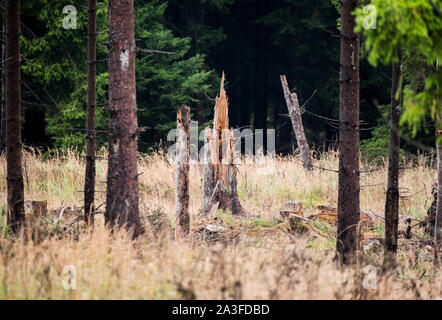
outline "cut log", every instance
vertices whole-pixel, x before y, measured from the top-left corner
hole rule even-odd
[[[183,106],[178,110],[177,117],[177,132],[176,155],[176,195],[175,199],[176,215],[176,219],[175,238],[177,239],[182,238],[188,235],[190,230],[189,201],[189,171],[190,149],[190,107]]]
[[[337,223],[338,217],[338,212],[337,208],[328,206],[318,205],[320,206],[316,206],[316,209],[319,210],[317,217],[321,220],[325,221],[329,223]],[[386,219],[384,213],[370,211],[362,210],[360,212],[360,220],[363,224],[367,224],[369,225],[375,222],[382,222]],[[410,219],[410,217],[403,215],[399,215],[399,221],[404,222],[408,219]]]
[[[305,136],[299,104],[297,94],[293,92],[291,94],[288,84],[287,80],[285,75],[281,75],[280,77],[289,114],[296,137],[297,141],[304,167],[307,171],[313,170],[313,167],[310,150],[307,140]]]
[[[204,147],[204,168],[204,196],[202,214],[204,217],[210,212],[214,205],[218,202],[218,208],[225,211],[229,211],[234,215],[244,215],[244,211],[240,202],[237,191],[237,169],[234,163],[234,139],[233,130],[229,128],[228,109],[228,100],[224,86],[225,76],[223,72],[221,83],[220,95],[216,99],[213,130],[209,126],[205,130],[205,136],[206,144]]]

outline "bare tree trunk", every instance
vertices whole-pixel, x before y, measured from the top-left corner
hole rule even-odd
[[[132,229],[134,238],[141,233],[139,211],[138,177],[137,166],[137,133],[138,129],[137,118],[135,70],[134,8],[134,0],[109,0],[109,105],[108,142],[109,152],[107,186],[106,209],[105,217],[106,223],[113,227],[117,225]]]
[[[204,180],[204,197],[202,215],[207,215],[216,204],[219,209],[229,211],[234,215],[244,215],[244,211],[239,200],[237,189],[237,184],[236,167],[234,163],[234,139],[233,130],[229,128],[228,107],[228,101],[224,87],[224,81],[225,77],[223,72],[221,83],[220,95],[216,100],[213,130],[207,127],[205,132],[208,142],[205,147]]]
[[[183,238],[189,234],[190,228],[189,203],[189,172],[190,150],[190,108],[186,106],[182,106],[178,111],[177,116],[177,132],[176,155],[176,196],[175,200],[176,214],[176,219],[175,238],[178,239]]]
[[[5,87],[5,43],[6,39],[5,24],[5,10],[3,10],[2,17],[2,52],[1,57],[2,61],[1,66],[2,71],[1,80],[1,108],[0,113],[1,111],[0,118],[1,118],[0,123],[0,153],[6,150],[6,110]]]
[[[353,263],[358,242],[357,229],[359,222],[360,203],[359,198],[360,192],[359,173],[359,36],[354,32],[355,24],[355,19],[352,13],[359,5],[359,0],[343,0],[341,10],[341,21],[342,25],[341,38],[340,91],[340,128],[339,151],[338,219],[337,252],[342,263]]]
[[[25,222],[24,207],[24,187],[22,167],[21,115],[21,81],[20,68],[21,64],[20,49],[20,0],[7,0],[5,13],[6,23],[6,87],[6,115],[7,171],[8,209],[7,223],[14,232],[18,232]]]
[[[429,233],[430,236],[434,237],[434,227],[436,219],[437,204],[438,194],[438,185],[437,180],[436,182],[433,186],[432,191],[432,202],[428,210],[427,211],[427,225],[425,229],[425,231]]]
[[[438,130],[436,135],[437,139],[436,138],[437,156],[437,171],[438,175],[437,192],[437,201],[435,222],[434,229],[434,240],[435,244],[434,261],[435,265],[439,265],[440,261],[439,252],[441,248],[442,238],[442,147],[440,139],[441,139],[442,135],[441,136],[442,131]]]
[[[299,104],[298,99],[296,93],[290,93],[290,91],[287,80],[285,74],[280,76],[286,102],[291,120],[295,133],[298,145],[302,159],[305,170],[313,170],[313,167],[310,150],[307,140],[305,136]]]
[[[399,208],[399,166],[400,138],[399,125],[401,109],[401,89],[400,85],[401,79],[401,67],[402,59],[400,53],[398,62],[393,64],[392,77],[391,109],[390,112],[390,140],[389,155],[388,178],[388,182],[386,194],[385,213],[385,248],[384,265],[391,263],[394,264],[396,259],[398,240]]]
[[[96,168],[95,165],[95,115],[96,93],[96,12],[96,0],[89,0],[88,37],[88,96],[86,118],[86,167],[84,193],[84,200],[85,220],[92,225],[94,221],[94,205],[95,183]]]

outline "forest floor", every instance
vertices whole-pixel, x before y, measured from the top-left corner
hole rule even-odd
[[[279,210],[288,200],[303,201],[304,217],[316,214],[316,205],[337,206],[338,174],[332,171],[316,170],[307,175],[296,157],[277,158],[273,172],[267,172],[258,165],[239,165],[238,188],[241,203],[248,214],[260,216],[248,219],[235,217],[218,210],[210,220],[198,218],[203,199],[202,168],[192,165],[190,173],[190,205],[192,236],[188,241],[173,241],[175,168],[161,153],[139,157],[140,187],[140,211],[145,233],[134,242],[123,232],[110,233],[103,227],[103,215],[98,213],[94,230],[87,230],[75,216],[74,205],[81,207],[84,178],[84,160],[74,152],[59,153],[49,157],[30,151],[24,155],[24,174],[26,199],[47,201],[50,214],[38,219],[26,242],[23,237],[15,239],[5,226],[6,188],[6,163],[4,157],[0,157],[0,233],[0,299],[358,299],[434,299],[442,297],[442,273],[433,267],[431,239],[422,226],[413,227],[410,240],[403,237],[406,226],[402,222],[397,269],[382,272],[383,249],[379,243],[364,243],[360,260],[355,266],[343,268],[334,263],[336,236],[336,226],[317,219],[312,220],[310,226],[292,227],[280,215]],[[432,200],[431,191],[436,178],[435,166],[422,156],[412,162],[403,164],[410,169],[401,171],[400,184],[401,190],[400,213],[414,218],[413,224],[424,219]],[[387,166],[381,163],[377,170],[361,174],[361,209],[382,212],[384,208]],[[105,200],[106,160],[99,160],[97,164],[97,205],[102,212]],[[337,153],[329,152],[314,162],[316,166],[337,170],[338,166]],[[363,232],[374,237],[383,238],[383,224],[379,223]],[[209,224],[225,227],[225,232],[210,234],[203,230]],[[368,164],[362,164],[363,169],[370,169]],[[74,281],[67,281],[74,274]],[[59,219],[63,207],[63,219]]]

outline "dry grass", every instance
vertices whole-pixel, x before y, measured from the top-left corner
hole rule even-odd
[[[321,204],[336,206],[337,196],[337,174],[330,171],[315,170],[311,175],[305,173],[300,163],[293,157],[277,159],[274,173],[260,176],[258,165],[245,165],[239,167],[239,194],[243,205],[248,213],[262,215],[251,221],[236,219],[223,212],[217,212],[218,222],[230,230],[224,241],[210,242],[196,236],[186,243],[171,240],[170,228],[154,234],[146,217],[163,211],[167,217],[166,222],[173,226],[175,167],[168,163],[162,153],[139,157],[140,185],[140,206],[146,233],[134,243],[124,232],[109,233],[99,222],[93,232],[73,230],[66,232],[50,217],[40,221],[40,235],[32,241],[13,239],[1,221],[0,254],[0,299],[231,299],[434,299],[442,296],[442,276],[432,265],[431,252],[413,244],[428,239],[422,228],[414,228],[412,240],[400,239],[399,268],[385,273],[378,268],[376,290],[364,289],[364,268],[368,263],[379,268],[382,262],[382,252],[372,250],[365,252],[358,266],[341,269],[332,262],[334,251],[334,226],[318,222],[314,225],[325,233],[325,237],[309,232],[286,231],[279,217],[279,208],[288,200],[304,201],[307,215],[315,212],[314,207]],[[47,157],[27,151],[24,158],[26,199],[47,200],[49,209],[82,202],[84,166],[81,157],[71,151]],[[401,212],[422,220],[430,203],[430,191],[435,178],[435,172],[422,157],[413,163],[405,164],[414,168],[402,172],[400,183],[404,196],[400,204]],[[386,176],[386,165],[376,171],[361,175],[361,207],[366,210],[383,211]],[[202,173],[200,168],[193,166],[190,173],[190,208],[194,230],[202,222],[196,217],[202,205]],[[97,169],[97,206],[105,200],[106,161],[99,161]],[[73,264],[77,273],[77,289],[69,290],[63,289],[64,268]],[[4,156],[0,161],[0,206],[5,207],[6,197],[6,166]],[[330,152],[314,163],[320,167],[337,169],[337,153]],[[380,225],[376,230],[381,236],[383,229]]]

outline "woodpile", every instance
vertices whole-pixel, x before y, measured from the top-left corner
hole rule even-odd
[[[328,206],[319,205],[315,207],[318,211],[317,215],[318,219],[325,221],[329,223],[337,223],[338,217],[338,212],[337,208]],[[360,212],[360,220],[362,225],[372,225],[377,222],[384,222],[385,218],[384,213],[370,211],[362,210]],[[409,219],[410,217],[403,215],[399,215],[399,221],[404,222]]]

